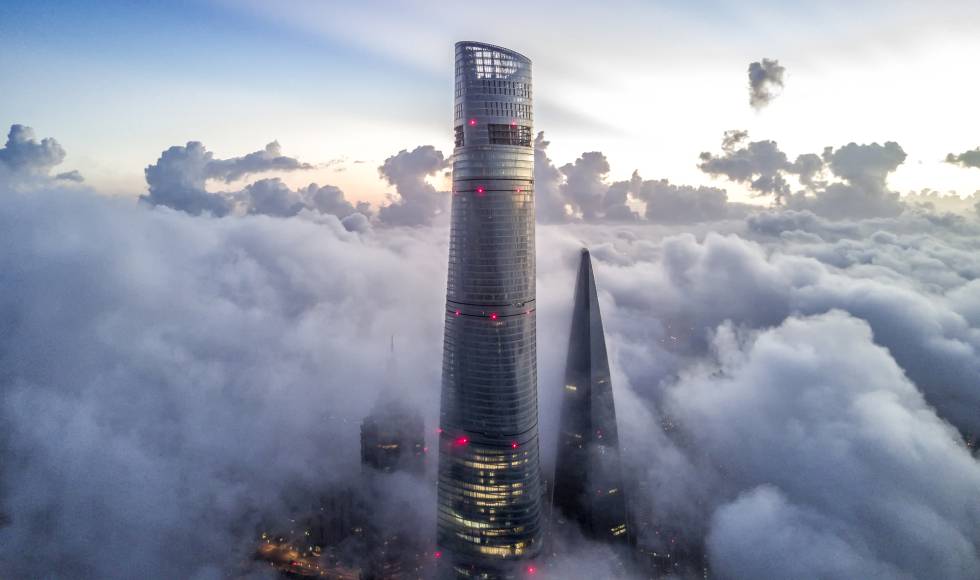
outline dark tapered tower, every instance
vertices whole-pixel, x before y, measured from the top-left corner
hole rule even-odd
[[[535,303],[535,218],[533,200],[533,167],[530,60],[516,52],[480,42],[456,43],[452,221],[451,226],[442,387],[438,500],[438,536],[441,576],[459,578],[511,578],[523,576],[526,563],[540,548],[541,487],[538,456]]]
[[[623,474],[620,459],[616,416],[602,322],[589,252],[583,249],[575,290],[574,305],[563,395],[553,497],[557,534],[570,525],[576,525],[588,537],[605,542],[631,544],[632,531],[629,526]]]

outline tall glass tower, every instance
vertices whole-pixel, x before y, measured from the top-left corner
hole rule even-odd
[[[555,531],[560,534],[567,530],[569,523],[574,523],[586,537],[612,544],[632,545],[633,541],[628,515],[619,447],[617,422],[606,347],[596,285],[589,252],[583,249],[576,283],[561,413],[553,499],[556,510]]]
[[[438,537],[441,578],[521,578],[534,568],[525,561],[538,553],[541,541],[541,488],[539,463],[535,307],[535,218],[533,196],[532,104],[530,60],[514,51],[478,42],[459,42],[455,48],[455,83],[453,189],[442,386],[438,502]]]

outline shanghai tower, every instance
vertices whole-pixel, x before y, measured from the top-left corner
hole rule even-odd
[[[437,531],[440,578],[520,578],[535,569],[526,560],[537,555],[541,541],[541,487],[539,463],[535,302],[535,217],[533,195],[532,105],[530,60],[514,51],[478,42],[460,42],[455,45],[455,79],[453,187],[441,399]]]

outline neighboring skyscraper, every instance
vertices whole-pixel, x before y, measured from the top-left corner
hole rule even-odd
[[[395,388],[398,378],[393,336],[386,374],[386,384],[372,413],[363,420],[361,427],[361,458],[363,479],[360,491],[364,501],[363,524],[366,560],[363,567],[363,580],[414,580],[423,577],[426,551],[431,547],[431,538],[418,533],[416,523],[412,520],[413,508],[404,498],[398,499],[391,494],[393,482],[386,474],[405,471],[421,478],[425,473],[425,461],[426,453],[423,417],[405,405]]]
[[[553,499],[557,532],[570,523],[577,525],[587,537],[610,543],[632,544],[619,448],[617,423],[608,361],[597,293],[589,252],[583,249],[576,285],[562,405]]]
[[[396,389],[398,378],[394,341],[392,337],[385,375],[385,384],[371,414],[364,418],[361,425],[361,456],[362,468],[371,468],[382,472],[405,471],[421,475],[425,470],[425,442],[424,423],[420,414],[406,406]]]
[[[391,402],[386,402],[378,407],[363,420],[361,427],[361,455],[362,467],[371,468],[383,472],[406,471],[423,475],[425,468],[425,448],[423,420],[418,414]]]
[[[541,545],[541,487],[539,467],[535,308],[535,219],[533,196],[532,106],[530,60],[516,52],[479,42],[456,43],[455,104],[455,139],[452,210],[442,384],[438,505],[438,542],[441,550],[440,571],[443,577],[472,578],[507,578],[524,576],[527,568],[518,561],[536,555]]]

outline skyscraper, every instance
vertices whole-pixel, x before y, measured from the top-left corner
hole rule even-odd
[[[586,537],[615,544],[630,544],[631,537],[620,457],[616,416],[602,321],[589,251],[583,249],[575,289],[574,305],[563,393],[553,498],[557,533],[568,524],[577,525]]]
[[[539,469],[535,307],[535,220],[533,196],[532,104],[530,60],[514,51],[478,42],[459,42],[455,48],[455,138],[452,209],[442,384],[438,502],[438,535],[441,576],[461,578],[513,578],[528,573],[521,561],[534,556],[540,548],[541,520],[541,486]]]
[[[420,414],[406,405],[396,389],[399,379],[394,343],[392,336],[385,375],[385,384],[371,413],[361,423],[361,459],[362,469],[371,469],[386,473],[405,471],[420,475],[425,473],[425,442],[424,423]]]

